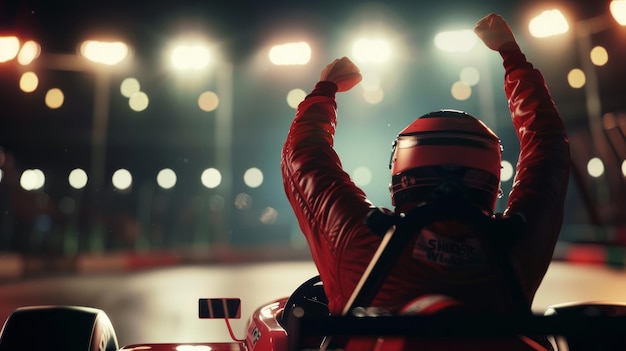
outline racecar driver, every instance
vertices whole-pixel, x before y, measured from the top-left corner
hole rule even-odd
[[[505,71],[504,88],[520,147],[515,179],[503,214],[493,214],[500,192],[501,146],[498,137],[481,121],[464,112],[453,110],[436,111],[419,117],[398,134],[390,163],[391,173],[390,191],[395,213],[406,213],[416,206],[449,192],[459,192],[469,204],[492,216],[519,216],[525,223],[523,234],[509,247],[497,248],[511,261],[512,277],[522,290],[522,308],[530,310],[534,296],[547,270],[560,231],[570,166],[569,147],[564,126],[541,73],[526,60],[509,26],[500,15],[490,14],[478,22],[474,31],[487,47],[501,54]],[[335,93],[351,90],[362,79],[358,67],[344,56],[326,66],[313,90],[299,106],[283,147],[281,165],[285,192],[308,243],[327,295],[331,314],[341,314],[382,239],[363,222],[374,206],[346,173],[333,147],[337,113]],[[467,310],[504,314],[519,310],[520,304],[506,290],[494,267],[488,263],[487,251],[472,225],[457,221],[441,221],[425,227],[405,249],[371,304],[397,313],[425,311],[424,299],[434,301],[437,307],[462,306]]]

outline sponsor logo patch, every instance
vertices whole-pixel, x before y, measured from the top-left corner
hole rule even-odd
[[[426,261],[448,267],[454,267],[483,266],[487,264],[487,260],[483,249],[478,239],[474,238],[454,239],[437,234],[428,230],[423,230],[413,248],[412,257],[419,260]]]

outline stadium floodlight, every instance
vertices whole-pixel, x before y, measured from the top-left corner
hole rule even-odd
[[[118,41],[110,41],[86,40],[80,44],[80,52],[82,56],[93,62],[99,63],[112,66],[122,62],[129,54],[129,48],[126,43]]]
[[[560,10],[556,9],[544,11],[529,21],[529,29],[531,36],[538,38],[544,38],[558,35],[566,33],[569,31],[569,25],[565,17]]]
[[[388,62],[391,57],[392,50],[389,41],[382,38],[362,38],[355,41],[352,48],[352,54],[355,61],[363,63],[375,63],[380,64]]]
[[[0,63],[6,62],[14,59],[17,55],[19,51],[20,46],[20,42],[18,38],[14,36],[0,36]]]
[[[448,52],[468,52],[476,45],[477,41],[477,37],[473,31],[468,29],[463,30],[447,31],[441,32],[436,35],[434,39],[435,45],[441,50]]]
[[[209,48],[202,44],[197,43],[193,44],[179,44],[172,50],[170,58],[173,66],[176,70],[184,71],[189,70],[196,71],[205,69],[211,62],[211,54]]]
[[[305,42],[294,42],[292,43],[287,43],[271,47],[269,54],[270,62],[275,65],[305,65],[310,62],[312,51],[310,45]]]
[[[610,11],[615,20],[622,26],[626,26],[626,0],[613,0],[610,4]]]

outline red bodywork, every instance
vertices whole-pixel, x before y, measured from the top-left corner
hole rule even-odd
[[[248,324],[245,340],[238,341],[213,343],[209,342],[203,343],[169,343],[147,344],[135,344],[122,347],[119,351],[140,351],[144,350],[157,351],[251,351],[255,350],[264,351],[287,351],[288,347],[287,334],[284,328],[279,323],[287,298],[282,298],[264,305],[254,311]]]

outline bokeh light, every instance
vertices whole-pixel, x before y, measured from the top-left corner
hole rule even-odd
[[[205,187],[210,188],[210,189],[215,188],[220,185],[222,178],[221,174],[218,169],[212,168],[208,168],[202,172],[201,178],[201,182]]]
[[[532,36],[539,38],[545,38],[566,33],[569,29],[569,25],[564,15],[558,9],[553,9],[544,11],[539,15],[531,20],[529,23],[529,30]]]
[[[236,195],[234,203],[237,209],[242,210],[248,209],[252,206],[252,202],[253,202],[252,198],[249,194],[245,193],[240,193]]]
[[[619,24],[623,26],[626,26],[626,0],[612,0],[610,4],[610,11],[613,17],[618,23]]]
[[[94,62],[109,65],[114,65],[119,63],[127,57],[129,53],[129,49],[126,43],[115,41],[110,42],[106,41],[90,40],[85,40],[80,47],[80,53],[85,57]]]
[[[452,85],[451,90],[451,95],[452,95],[454,99],[461,101],[469,99],[471,97],[472,91],[471,87],[465,83],[461,81],[457,81]]]
[[[437,48],[446,52],[468,52],[477,44],[478,39],[475,33],[472,30],[466,29],[465,30],[447,31],[436,34],[434,41]]]
[[[258,168],[254,167],[247,169],[244,173],[244,177],[243,175],[244,182],[248,187],[252,188],[256,188],[260,186],[263,182],[263,172]]]
[[[38,58],[40,54],[41,50],[40,44],[34,41],[30,40],[24,43],[17,56],[17,60],[20,65],[28,65]]]
[[[271,207],[266,207],[261,215],[259,219],[261,223],[265,224],[266,225],[272,224],[276,222],[278,218],[278,212],[275,208]]]
[[[127,190],[132,186],[133,178],[131,173],[126,169],[119,169],[115,171],[112,177],[112,183],[114,187],[118,190],[122,191]]]
[[[39,169],[26,169],[22,174],[20,178],[20,185],[23,189],[29,191],[38,190],[44,187],[45,181],[45,176],[43,172]]]
[[[123,96],[129,98],[134,94],[139,92],[140,90],[140,85],[139,81],[135,78],[133,77],[129,77],[125,79],[124,79],[120,85],[120,91]]]
[[[368,167],[362,166],[356,168],[353,172],[351,177],[356,185],[361,186],[366,186],[370,184],[372,180],[372,173],[371,171]]]
[[[386,39],[378,38],[363,38],[355,41],[352,48],[352,56],[355,62],[368,63],[383,63],[388,61],[391,56],[391,48],[389,43]]]
[[[20,46],[20,42],[18,38],[14,36],[3,36],[5,37],[0,36],[0,63],[9,61],[16,57],[19,51]]]
[[[172,52],[170,58],[173,67],[178,70],[190,70],[195,71],[204,69],[211,63],[211,55],[209,50],[204,44],[182,44],[175,47]]]
[[[175,172],[171,169],[170,168],[167,168],[160,170],[157,175],[157,183],[161,188],[165,189],[169,189],[173,188],[176,184],[177,180],[177,176]]]
[[[567,78],[568,82],[571,87],[576,89],[581,88],[585,85],[586,81],[586,77],[584,72],[580,69],[576,68],[577,69],[573,69],[568,73]]]
[[[51,109],[57,109],[61,107],[63,105],[64,101],[64,95],[61,89],[57,88],[53,88],[49,90],[48,90],[45,96],[45,102],[46,106]]]
[[[219,98],[217,94],[211,91],[208,91],[201,93],[198,99],[198,105],[200,109],[206,112],[211,112],[217,109],[219,105]]]
[[[597,66],[603,66],[607,63],[609,58],[607,50],[604,47],[600,46],[596,46],[591,50],[590,54],[590,58],[593,64]]]
[[[148,108],[149,103],[149,99],[146,93],[145,93],[141,91],[134,93],[129,99],[129,107],[134,111],[139,112],[143,111]]]
[[[85,187],[88,181],[88,177],[86,172],[83,169],[77,168],[75,169],[74,169],[70,172],[68,177],[68,181],[71,187],[75,189],[81,189]]]
[[[299,104],[303,101],[307,94],[303,89],[291,89],[287,95],[287,103],[291,108],[296,109]]]
[[[375,87],[377,88],[368,89],[364,89],[363,93],[363,97],[366,102],[373,105],[378,104],[382,102],[384,98],[384,91],[379,87]]]
[[[30,72],[24,72],[21,76],[19,83],[20,89],[26,93],[30,93],[36,90],[38,86],[39,82],[38,75],[33,72],[28,71]]]
[[[480,74],[477,68],[469,66],[463,68],[460,73],[460,81],[469,86],[473,86],[477,85],[480,80]]]
[[[507,181],[511,180],[514,175],[515,171],[513,166],[509,161],[503,160],[502,159],[501,166],[501,181]]]
[[[595,158],[590,159],[587,164],[587,171],[589,175],[595,178],[597,178],[603,175],[605,170],[604,164],[602,160],[597,157],[593,157]]]

